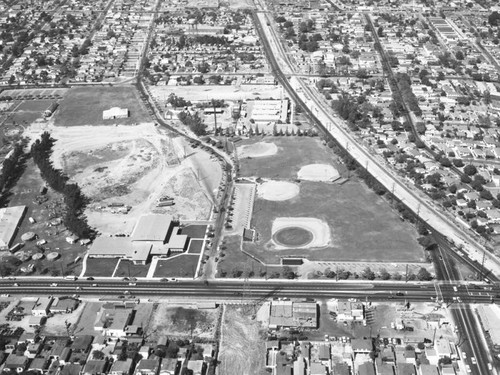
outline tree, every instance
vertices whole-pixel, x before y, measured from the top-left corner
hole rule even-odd
[[[462,160],[460,159],[456,158],[454,159],[453,160],[453,164],[458,168],[460,168],[464,166],[464,164]]]
[[[288,266],[284,266],[283,269],[283,277],[287,279],[295,279],[297,276],[295,272],[289,267]]]
[[[424,222],[419,221],[417,227],[418,234],[424,236],[428,234],[429,233],[427,227]]]
[[[92,353],[93,359],[97,360],[101,360],[104,359],[105,356],[103,352],[99,350],[94,350]]]
[[[421,281],[429,281],[433,279],[432,275],[430,274],[428,270],[422,267],[421,267],[417,274],[417,279]]]
[[[375,278],[375,274],[371,269],[370,267],[367,267],[363,270],[362,277],[369,280],[374,280]]]
[[[466,175],[471,176],[475,175],[477,173],[477,169],[474,165],[470,164],[469,164],[465,166],[463,170]]]
[[[390,273],[384,268],[383,267],[380,271],[380,278],[383,280],[389,280],[391,277]]]

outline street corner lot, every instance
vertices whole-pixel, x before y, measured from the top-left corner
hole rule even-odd
[[[194,278],[200,257],[200,254],[181,254],[181,255],[170,257],[172,258],[162,259],[158,260],[156,268],[153,277],[179,277]]]
[[[258,239],[256,243],[244,242],[242,248],[267,264],[279,264],[281,258],[293,256],[304,257],[310,260],[335,261],[419,262],[425,260],[424,252],[416,240],[417,232],[409,223],[401,221],[399,217],[384,200],[360,182],[353,180],[341,185],[302,181],[300,185],[300,195],[292,200],[272,202],[258,198],[255,202],[251,225],[257,231]],[[308,217],[321,219],[329,225],[331,239],[329,245],[321,248],[309,248],[305,246],[298,248],[277,250],[272,244],[272,226],[275,219],[282,217]]]
[[[238,174],[242,177],[250,177],[254,176],[263,178],[282,179],[297,179],[298,173],[302,167],[311,164],[332,164],[336,169],[338,165],[334,165],[331,151],[325,147],[319,137],[293,136],[271,136],[269,137],[254,137],[237,143],[237,147],[249,145],[260,142],[271,143],[276,145],[278,149],[276,154],[267,156],[246,158],[244,157],[239,158],[240,169]]]
[[[131,85],[130,86],[108,87],[79,87],[70,89],[64,96],[56,113],[54,119],[54,125],[59,126],[101,125],[113,125],[117,124],[126,125],[130,125],[152,121],[135,87]],[[102,112],[113,107],[128,108],[130,117],[122,119],[102,120]]]

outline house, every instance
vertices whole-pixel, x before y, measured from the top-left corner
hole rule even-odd
[[[83,366],[78,363],[71,363],[65,365],[60,373],[60,375],[81,375],[82,367]]]
[[[44,373],[47,369],[49,364],[49,362],[47,358],[34,358],[31,363],[27,370],[30,372],[36,372],[40,374]]]
[[[49,309],[52,303],[53,299],[52,297],[42,297],[37,300],[37,301],[35,305],[32,309],[32,315],[35,316],[42,316],[46,317],[49,313],[50,311]]]
[[[179,363],[177,359],[175,358],[163,358],[161,363],[159,375],[175,375],[177,372]],[[110,374],[113,375],[122,375],[120,374]]]
[[[204,361],[202,360],[189,360],[187,366],[188,369],[191,370],[192,374],[195,375],[202,375],[204,368]]]
[[[60,313],[70,313],[75,310],[78,306],[80,302],[76,299],[70,298],[62,298],[56,297],[50,307],[50,312],[55,314]]]
[[[18,355],[14,353],[11,353],[7,358],[4,364],[4,371],[8,368],[11,372],[15,372],[19,373],[23,372],[26,368],[29,361],[29,359],[23,355]]]
[[[325,375],[327,374],[326,370],[326,366],[324,364],[316,362],[312,362],[310,365],[310,375]]]
[[[76,336],[72,344],[71,343],[71,348],[74,353],[83,354],[88,353],[90,350],[93,339],[93,336],[89,335],[83,335],[79,336]]]
[[[373,350],[373,345],[371,340],[369,339],[352,339],[351,341],[351,345],[353,350],[355,354],[359,353],[363,353],[368,354]]]
[[[83,375],[99,375],[104,374],[107,366],[107,361],[105,360],[88,360],[85,365],[83,371]]]
[[[138,364],[135,370],[135,375],[157,375],[159,371],[159,360],[157,359],[141,359]]]
[[[109,375],[129,375],[131,374],[132,364],[132,359],[128,357],[125,361],[121,360],[114,361],[109,372]],[[173,373],[171,374],[167,374],[170,375],[174,375]],[[164,361],[166,360],[165,358]]]
[[[408,363],[397,363],[397,374],[400,375],[416,375],[416,370],[414,364]]]
[[[375,371],[373,363],[369,362],[365,362],[358,366],[358,374],[361,375],[375,375]]]

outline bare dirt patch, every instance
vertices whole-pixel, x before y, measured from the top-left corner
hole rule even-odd
[[[324,164],[311,164],[302,167],[296,176],[300,179],[311,181],[332,181],[339,178],[340,176],[338,172],[332,165]]]
[[[164,304],[160,304],[152,316],[149,331],[151,336],[150,339],[153,340],[160,337],[173,336],[177,338],[190,338],[197,337],[210,339],[214,339],[216,324],[219,313],[219,309],[214,309],[202,310]]]
[[[262,334],[262,326],[258,320],[252,320],[244,309],[239,307],[235,308],[227,307],[224,316],[219,357],[220,362],[219,369],[221,375],[228,375],[235,374],[246,375],[265,374],[265,347]]]
[[[58,336],[65,336],[68,332],[66,328],[66,324],[68,323],[71,325],[69,327],[71,331],[73,326],[75,325],[84,309],[85,303],[80,303],[77,309],[71,313],[65,314],[55,314],[48,319],[45,324],[43,330],[43,335]]]
[[[283,181],[266,181],[258,186],[257,193],[259,198],[272,201],[282,201],[291,199],[298,195],[300,191],[299,185],[291,182]]]
[[[278,147],[274,143],[262,142],[244,145],[237,148],[237,151],[240,158],[252,157],[253,158],[263,157],[275,155],[278,151]]]
[[[146,123],[135,126],[95,126],[51,127],[49,130],[55,141],[52,159],[55,166],[62,169],[74,181],[78,183],[85,195],[92,200],[85,211],[90,225],[103,234],[130,233],[138,217],[145,213],[168,213],[180,220],[199,220],[208,219],[215,199],[214,195],[222,176],[222,169],[218,161],[201,149],[192,150],[182,138],[169,135],[165,130]],[[158,207],[159,198],[166,195],[173,197],[175,205],[167,207]],[[39,129],[33,128],[26,131],[33,139],[39,137]],[[116,204],[123,205],[123,208],[115,208]],[[129,205],[128,215],[124,210]]]

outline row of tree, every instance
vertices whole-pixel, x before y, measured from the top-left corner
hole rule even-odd
[[[63,222],[67,229],[80,237],[91,238],[95,237],[95,231],[89,227],[86,217],[82,214],[89,200],[83,194],[77,184],[68,182],[68,178],[61,170],[54,168],[50,159],[54,140],[48,132],[44,132],[39,140],[36,140],[31,147],[31,152],[34,161],[40,170],[42,178],[46,181],[51,188],[63,195],[66,206],[66,211],[63,218]]]
[[[179,119],[184,125],[188,126],[193,133],[198,136],[206,135],[207,133],[206,129],[207,127],[197,112],[192,114],[188,111],[183,111],[178,114]]]

